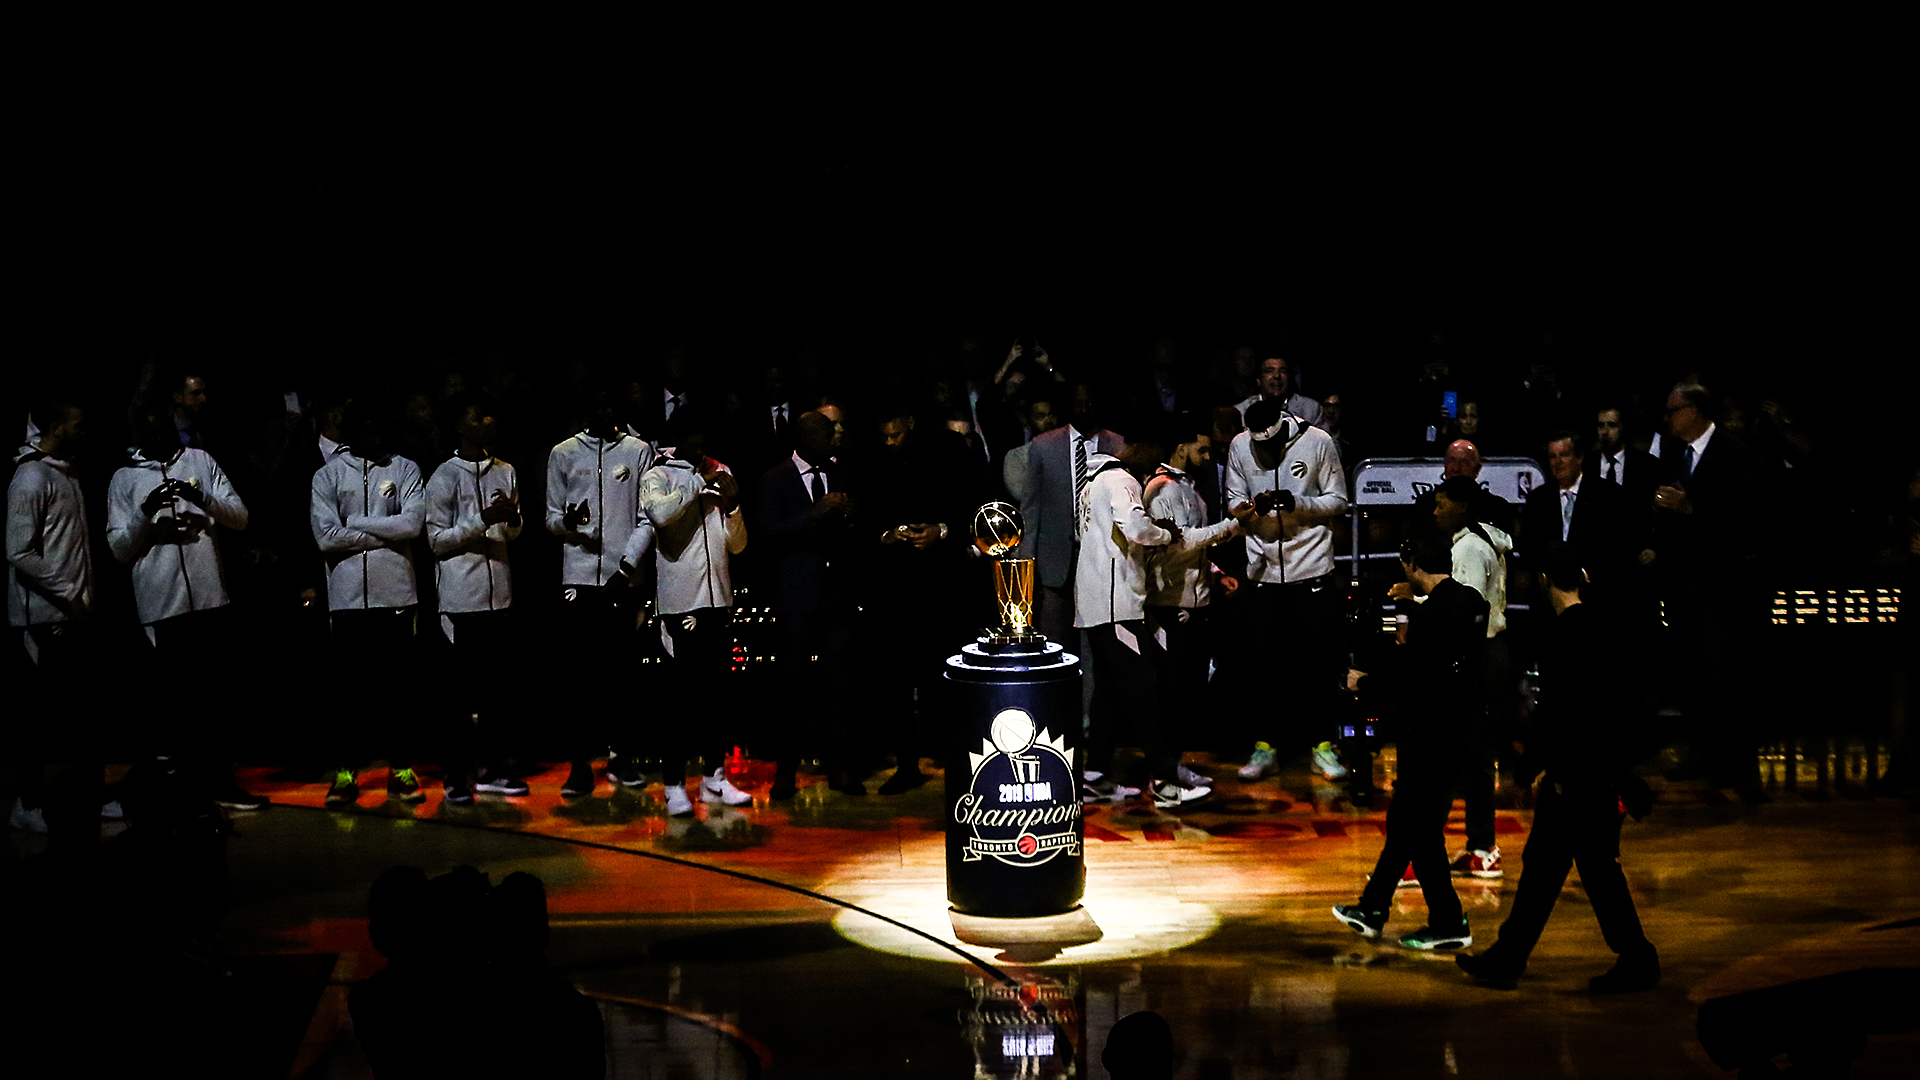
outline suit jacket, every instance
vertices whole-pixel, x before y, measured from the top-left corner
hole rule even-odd
[[[1036,559],[1036,569],[1042,585],[1052,588],[1065,587],[1074,566],[1075,510],[1075,465],[1069,426],[1062,426],[1035,438],[1030,444],[1027,465],[1027,487],[1031,495],[1021,507],[1026,532],[1020,550],[1021,557]],[[1117,455],[1124,445],[1124,436],[1104,430],[1094,438],[1088,452]]]
[[[1658,459],[1644,451],[1627,448],[1623,452],[1626,468],[1626,483],[1622,486],[1629,497],[1629,502],[1632,509],[1649,513],[1655,488],[1661,483],[1661,466]],[[1604,479],[1604,468],[1597,450],[1588,454],[1583,463],[1584,475],[1590,478]]]
[[[1683,488],[1694,510],[1687,515],[1665,510],[1654,511],[1654,545],[1668,577],[1729,569],[1747,562],[1757,552],[1760,535],[1756,515],[1760,493],[1768,471],[1763,459],[1724,426],[1718,427],[1690,476],[1685,469],[1684,448],[1687,444],[1676,438],[1663,439],[1658,471],[1661,483]]]
[[[1620,486],[1590,475],[1583,476],[1566,540],[1580,556],[1582,564],[1595,585],[1603,588],[1615,585],[1638,550],[1638,537],[1627,502],[1628,497]],[[1530,491],[1522,510],[1520,551],[1539,559],[1553,542],[1561,540],[1561,499],[1558,485],[1546,485]]]
[[[853,578],[852,527],[845,517],[835,512],[815,517],[813,499],[792,457],[762,474],[753,520],[756,540],[765,545],[771,562],[774,602],[783,612],[808,613],[851,601]],[[829,491],[850,493],[846,471],[830,464],[825,470]]]

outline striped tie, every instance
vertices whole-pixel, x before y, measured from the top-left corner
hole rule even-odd
[[[1086,506],[1085,502],[1088,479],[1088,464],[1085,437],[1076,437],[1075,442],[1075,536],[1077,540],[1084,527]]]

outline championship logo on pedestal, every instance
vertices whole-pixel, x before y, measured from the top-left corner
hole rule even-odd
[[[980,753],[968,752],[971,780],[968,789],[954,804],[955,821],[971,829],[962,849],[965,862],[990,857],[1012,866],[1037,866],[1063,853],[1079,855],[1081,805],[1073,779],[1072,756],[1064,738],[1036,728],[1032,718],[1024,709],[1007,708],[996,714],[990,726],[991,741],[982,740]]]

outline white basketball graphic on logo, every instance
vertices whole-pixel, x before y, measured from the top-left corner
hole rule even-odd
[[[1033,720],[1029,714],[1019,709],[1006,709],[997,714],[991,724],[990,731],[992,742],[1002,753],[1012,756],[1023,752],[1032,746],[1037,734]]]

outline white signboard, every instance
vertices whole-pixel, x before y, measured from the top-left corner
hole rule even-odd
[[[1376,458],[1363,461],[1356,470],[1353,479],[1354,502],[1359,506],[1410,505],[1419,497],[1439,485],[1443,481],[1442,461],[1434,458]],[[1521,504],[1532,489],[1545,483],[1546,479],[1535,462],[1526,458],[1483,458],[1479,485],[1512,504]]]

